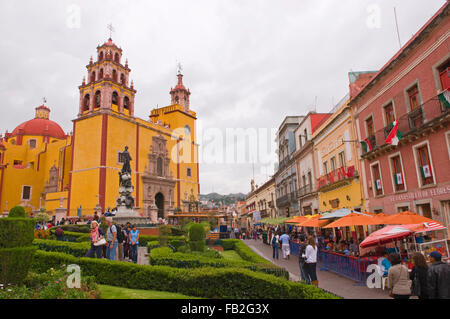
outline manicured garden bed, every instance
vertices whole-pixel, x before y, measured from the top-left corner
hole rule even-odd
[[[125,288],[106,285],[99,285],[100,295],[101,299],[199,299],[198,297],[194,297],[176,293],[161,291],[152,290],[132,289]]]

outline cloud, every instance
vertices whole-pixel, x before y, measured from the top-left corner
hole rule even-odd
[[[398,49],[393,10],[394,5],[397,11],[401,39],[403,44],[444,4],[444,0],[378,1],[305,1],[291,0],[277,1],[265,0],[243,1],[233,0],[157,1],[73,1],[29,0],[17,2],[3,0],[0,4],[0,28],[2,32],[0,68],[0,97],[2,101],[0,117],[0,131],[12,130],[20,123],[33,117],[35,108],[45,95],[52,110],[51,117],[68,132],[72,129],[71,119],[77,116],[79,102],[78,87],[86,73],[85,67],[91,55],[95,56],[96,46],[104,42],[109,35],[106,25],[111,22],[116,30],[112,38],[122,48],[132,70],[131,75],[138,92],[136,96],[136,115],[146,120],[153,107],[169,105],[169,88],[176,85],[176,62],[180,61],[184,67],[184,83],[191,91],[191,105],[205,128],[216,128],[225,133],[226,128],[277,128],[286,115],[301,115],[312,109],[317,98],[316,111],[326,112],[346,94],[348,87],[348,71],[379,69]],[[200,164],[200,179],[202,192],[209,192],[212,188],[223,193],[248,192],[254,168],[249,162],[240,164]],[[256,161],[255,166],[255,182],[260,185],[274,172]],[[379,9],[379,25],[371,28],[367,22],[373,12],[373,6]]]

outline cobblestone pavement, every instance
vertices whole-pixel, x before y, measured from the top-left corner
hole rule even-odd
[[[347,299],[390,299],[388,290],[377,289],[375,288],[371,289],[365,286],[359,285],[354,281],[329,271],[320,271],[318,266],[317,268],[317,274],[319,283],[319,287]],[[276,260],[272,259],[272,248],[268,245],[264,244],[261,240],[251,240],[243,240],[252,250],[273,263],[288,270],[292,281],[299,281],[300,275],[297,256],[291,255],[289,260],[284,260],[281,256],[281,250],[280,253],[280,259]]]

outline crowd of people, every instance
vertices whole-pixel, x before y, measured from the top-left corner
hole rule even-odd
[[[437,251],[430,252],[428,264],[423,253],[417,252],[412,255],[413,268],[409,270],[403,263],[405,259],[404,252],[398,253],[385,250],[382,257],[378,258],[378,266],[390,292],[390,296],[395,299],[408,299],[412,296],[417,296],[421,299],[450,299],[450,264],[443,262],[441,254]],[[301,280],[306,283],[318,286],[318,281],[316,269],[318,252],[322,250],[326,250],[341,253],[352,256],[359,256],[359,240],[357,244],[352,238],[348,240],[328,234],[324,236],[320,233],[314,234],[308,234],[302,231],[289,232],[279,226],[269,227],[268,232],[273,253],[272,258],[277,261],[281,250],[282,258],[288,260],[290,256],[290,243],[294,242],[299,244],[298,260]],[[261,239],[262,231],[256,228],[250,231],[240,232],[240,239]]]
[[[90,223],[91,231],[90,235],[91,239],[91,247],[85,256],[90,257],[94,257],[94,253],[99,258],[105,258],[111,260],[116,260],[116,251],[118,255],[117,258],[120,261],[132,261],[133,263],[137,263],[138,256],[139,238],[140,235],[136,225],[132,225],[129,222],[125,225],[119,225],[113,222],[112,217],[106,217],[105,222],[107,226],[106,234],[99,225],[99,223],[95,219]]]

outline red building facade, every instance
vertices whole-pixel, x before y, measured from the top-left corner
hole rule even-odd
[[[401,211],[409,210],[434,219],[449,227],[450,223],[450,55],[450,6],[448,2],[399,50],[396,55],[368,80],[366,85],[352,93],[350,104],[354,112],[359,141],[366,141],[364,147],[360,147],[361,172],[363,176],[366,210],[391,214]],[[398,131],[402,134],[398,145],[386,144],[385,139],[392,130],[394,121],[398,121]]]

